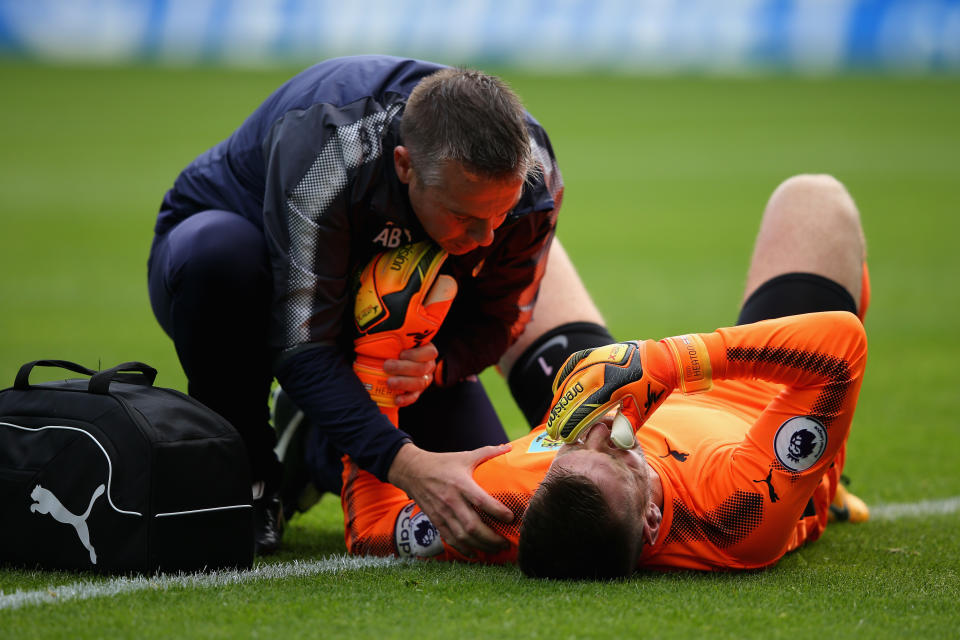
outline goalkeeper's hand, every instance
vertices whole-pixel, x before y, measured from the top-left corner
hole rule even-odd
[[[709,356],[702,339],[695,335],[666,338],[662,341],[622,342],[574,353],[567,360],[557,375],[553,387],[554,395],[552,409],[547,422],[547,432],[550,437],[569,443],[575,441],[581,432],[598,421],[615,407],[629,420],[634,431],[640,427],[679,384],[686,393],[705,391],[711,387]],[[687,365],[693,360],[699,361],[696,380]]]
[[[357,357],[353,368],[376,403],[383,408],[411,404],[432,381],[437,352],[431,341],[446,315],[456,293],[456,281],[448,275],[438,275],[447,253],[430,242],[418,242],[378,254],[360,273],[355,283],[355,323],[357,334],[354,344]]]

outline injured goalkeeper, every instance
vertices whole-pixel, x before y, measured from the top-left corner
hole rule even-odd
[[[840,485],[848,436],[865,367],[866,337],[862,321],[870,298],[864,240],[857,208],[844,187],[830,176],[799,175],[783,182],[771,196],[760,224],[737,326],[662,339],[593,345],[570,356],[553,381],[545,423],[478,464],[473,474],[478,486],[514,511],[512,523],[484,520],[510,542],[506,550],[467,557],[443,541],[424,512],[399,489],[381,482],[345,458],[342,495],[347,547],[351,553],[504,563],[517,561],[526,575],[551,578],[611,578],[629,575],[636,569],[732,570],[770,567],[786,553],[820,537],[830,519],[866,520],[866,505]],[[548,306],[564,306],[548,268],[524,350],[507,368],[520,366],[564,314],[537,314]],[[418,311],[429,327],[440,321],[454,287],[440,280]],[[360,343],[359,365],[376,367],[376,362],[364,360]]]

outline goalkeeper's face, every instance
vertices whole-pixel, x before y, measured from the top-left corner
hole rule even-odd
[[[558,452],[552,465],[561,467],[569,472],[585,476],[594,483],[614,513],[624,514],[634,531],[641,532],[651,498],[650,481],[650,470],[639,445],[623,450],[611,441],[609,425],[602,420],[594,425],[574,443],[563,445]]]
[[[428,235],[447,252],[453,255],[462,255],[482,246],[488,246],[493,242],[495,230],[501,225],[520,199],[523,187],[523,179],[490,179],[474,175],[467,171],[458,163],[449,161],[444,164],[438,185],[427,185],[420,178],[415,170],[407,164],[405,171],[397,162],[398,175],[402,182],[409,184],[409,195],[411,206]]]

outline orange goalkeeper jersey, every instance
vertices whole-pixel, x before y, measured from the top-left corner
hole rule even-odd
[[[715,385],[711,391],[695,396],[671,395],[636,434],[648,461],[660,477],[663,488],[663,520],[656,544],[646,546],[638,563],[644,568],[739,569],[772,565],[785,553],[821,535],[844,460],[845,443],[855,408],[866,359],[866,341],[863,326],[854,315],[844,312],[827,312],[775,319],[701,334],[709,352]],[[347,547],[350,553],[469,560],[441,541],[426,515],[402,491],[353,466],[345,457],[343,503]],[[529,499],[550,466],[559,444],[546,438],[542,426],[512,443],[512,451],[479,464],[473,475],[480,486],[514,511],[515,521],[507,525],[484,519],[511,542],[510,549],[494,554],[481,554],[471,560],[495,563],[515,561],[521,520]]]

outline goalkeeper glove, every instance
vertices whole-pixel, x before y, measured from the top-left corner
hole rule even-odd
[[[678,385],[684,394],[708,391],[713,384],[709,356],[702,339],[696,333],[657,341],[623,342],[577,352],[569,357],[557,375],[553,385],[553,406],[547,421],[547,436],[569,443],[575,441],[580,433],[597,422],[612,409],[620,408],[614,423],[614,442],[623,448],[631,446],[630,439],[624,436],[620,413],[629,420],[634,431],[640,427]]]
[[[360,273],[354,285],[355,295],[354,317],[357,335],[353,343],[356,355],[354,370],[373,399],[396,424],[395,415],[396,409],[395,392],[387,387],[388,375],[382,370],[385,359],[397,358],[402,351],[428,343],[439,328],[451,305],[457,290],[456,282],[451,276],[437,274],[448,254],[430,241],[401,246],[375,256]]]

